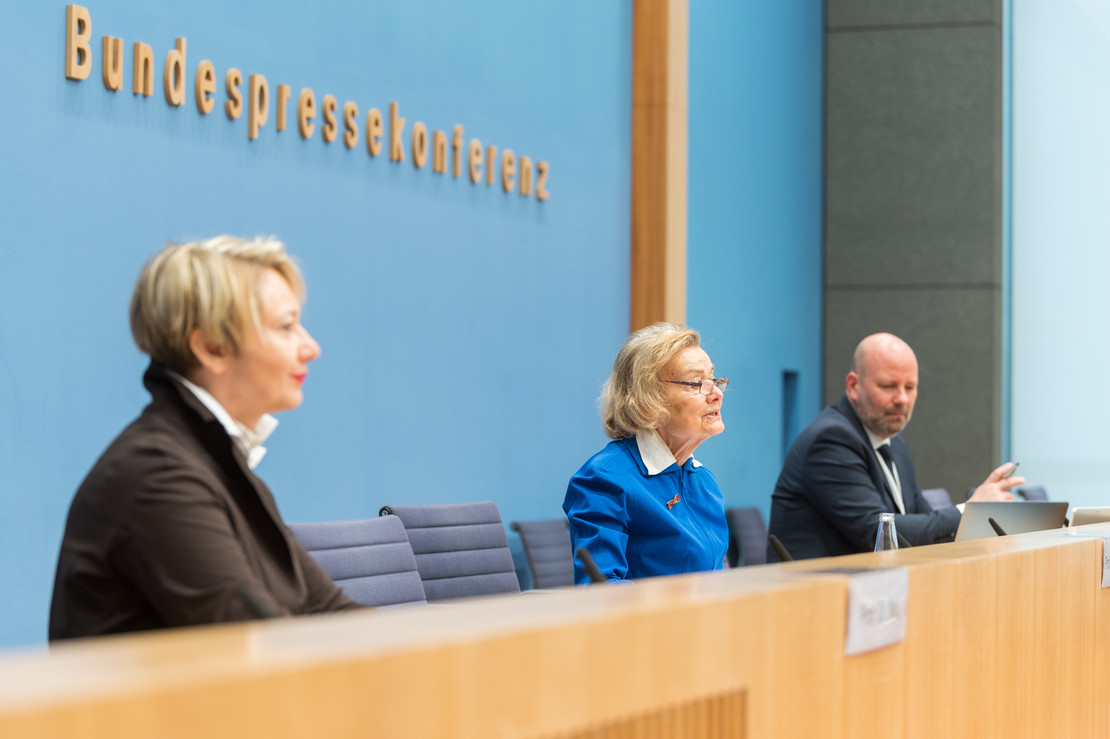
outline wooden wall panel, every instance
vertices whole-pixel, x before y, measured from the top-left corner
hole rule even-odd
[[[688,110],[688,0],[637,0],[633,4],[632,198],[631,235],[630,329],[634,331],[657,321],[686,322],[687,152]]]

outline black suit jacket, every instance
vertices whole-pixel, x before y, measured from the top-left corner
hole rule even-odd
[[[778,537],[792,556],[799,559],[873,551],[880,513],[894,512],[896,530],[913,546],[951,539],[959,525],[960,511],[954,507],[935,511],[929,506],[916,482],[912,458],[908,445],[900,434],[891,439],[892,455],[901,483],[906,514],[899,514],[884,474],[862,424],[845,395],[837,404],[827,407],[796,439],[787,456],[772,497],[769,533]]]
[[[143,379],[153,401],[108,447],[77,491],[71,505],[59,556],[49,622],[49,639],[56,639],[255,618],[260,614],[248,601],[253,597],[260,609],[275,615],[310,613],[360,607],[341,592],[285,527],[269,489],[250,470],[241,450],[207,408],[186,388],[153,362]]]

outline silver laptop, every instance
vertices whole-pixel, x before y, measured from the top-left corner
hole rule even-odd
[[[1100,523],[1110,521],[1110,507],[1076,507],[1072,512],[1070,526],[1078,526],[1095,523]]]
[[[954,540],[960,541],[993,537],[998,535],[987,519],[993,519],[1007,535],[1059,528],[1065,524],[1068,506],[1068,502],[1048,501],[1016,501],[1012,502],[967,502]]]

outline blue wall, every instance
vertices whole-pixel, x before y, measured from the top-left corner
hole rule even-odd
[[[224,233],[278,235],[301,260],[310,290],[304,320],[324,349],[309,378],[303,408],[283,415],[260,471],[289,521],[373,516],[383,503],[495,499],[507,520],[558,515],[569,473],[604,441],[594,407],[599,386],[628,327],[629,161],[631,18],[627,3],[589,4],[590,24],[561,3],[350,3],[342,12],[305,3],[91,2],[94,69],[87,81],[64,79],[64,3],[4,4],[0,19],[12,38],[0,51],[10,101],[0,111],[0,206],[4,228],[0,268],[0,504],[7,525],[0,541],[0,645],[41,641],[64,517],[72,492],[103,448],[147,401],[139,382],[146,361],[131,344],[125,316],[130,289],[145,258],[165,242]],[[246,117],[231,122],[222,114],[224,72],[233,66],[278,82],[357,102],[361,115],[397,100],[406,119],[404,164],[319,139],[301,140],[295,126],[277,134],[273,112],[258,141],[248,142]],[[552,163],[546,203],[412,166],[408,135],[417,119],[444,131],[461,122],[471,137]],[[177,35],[188,38],[186,106],[171,109],[162,95],[161,64]],[[124,91],[111,93],[100,82],[100,36],[123,37],[128,48]],[[153,98],[130,93],[130,44],[138,39],[152,45],[158,71]],[[210,58],[219,81],[214,113],[202,117],[191,102],[195,67]]]
[[[714,470],[730,505],[758,506],[768,515],[771,495],[784,455],[783,446],[820,411],[822,184],[823,4],[817,0],[768,3],[751,0],[699,0],[690,4],[690,90],[688,322],[700,331],[718,373],[731,379],[723,414],[727,431],[703,445],[696,456]],[[798,373],[791,424],[784,419],[783,372]]]
[[[143,261],[164,243],[223,233],[277,235],[302,262],[310,292],[304,320],[324,348],[309,377],[303,408],[284,414],[260,469],[289,521],[373,516],[380,504],[494,499],[506,520],[557,516],[568,475],[604,443],[595,400],[628,326],[631,3],[408,0],[319,7],[296,3],[91,1],[94,69],[85,82],[64,79],[65,3],[0,4],[0,25],[10,31],[0,53],[7,95],[0,122],[0,506],[6,525],[0,548],[0,646],[42,642],[58,544],[71,494],[103,448],[147,401],[139,382],[146,361],[131,344],[125,317],[129,292]],[[710,355],[736,381],[728,402],[728,431],[698,453],[720,476],[731,502],[765,505],[779,464],[781,370],[797,368],[803,425],[817,409],[819,345],[820,3],[699,2],[691,7],[690,323],[703,332]],[[367,156],[365,149],[298,137],[295,120],[279,135],[273,110],[257,141],[247,141],[247,119],[227,120],[221,83],[212,115],[201,116],[192,102],[192,78],[201,59],[212,60],[219,82],[229,67],[266,75],[273,94],[279,82],[358,103],[360,116],[397,100],[406,119],[404,164]],[[550,199],[545,203],[412,166],[408,135],[417,120],[442,131],[462,123],[469,137],[551,162]],[[162,98],[161,65],[176,36],[187,37],[187,103],[175,110]],[[124,37],[127,49],[123,92],[110,93],[100,81],[100,36]],[[157,73],[153,98],[130,94],[130,44],[136,40],[152,45]]]

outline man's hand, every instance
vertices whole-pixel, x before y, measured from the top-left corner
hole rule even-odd
[[[992,471],[985,480],[968,499],[968,502],[1010,501],[1014,499],[1010,489],[1025,482],[1025,477],[1002,477],[1011,467],[1011,463],[1006,463]]]

